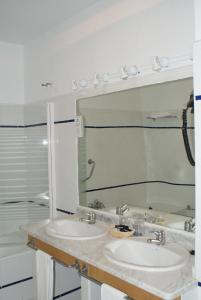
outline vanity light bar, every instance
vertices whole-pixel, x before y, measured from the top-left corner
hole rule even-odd
[[[122,65],[117,73],[106,73],[102,74],[96,73],[94,74],[93,78],[89,79],[72,80],[72,90],[76,92],[80,90],[93,87],[97,88],[105,84],[113,82],[117,82],[120,80],[125,80],[144,75],[153,73],[154,72],[160,72],[180,67],[188,65],[192,65],[193,61],[192,54],[187,54],[183,55],[174,57],[156,56],[151,57],[151,63],[148,65],[138,67],[137,65],[132,65],[130,66]]]

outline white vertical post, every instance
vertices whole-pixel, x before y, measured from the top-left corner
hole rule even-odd
[[[195,264],[196,278],[200,283],[201,281],[201,225],[201,171],[201,41],[195,43],[194,50],[194,82],[195,104],[195,153],[196,163],[195,167],[196,197],[196,219],[195,252]]]
[[[55,170],[55,147],[54,128],[54,104],[52,103],[48,103],[47,106],[47,125],[48,145],[48,167],[49,187],[49,194],[50,200],[49,198],[50,215],[50,219],[54,219],[55,218],[57,214],[56,207],[56,189]]]

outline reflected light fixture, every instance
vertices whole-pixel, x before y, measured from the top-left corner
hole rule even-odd
[[[154,56],[152,59],[152,69],[155,71],[161,71],[163,69],[167,68],[169,65],[169,59],[168,57],[164,57]]]

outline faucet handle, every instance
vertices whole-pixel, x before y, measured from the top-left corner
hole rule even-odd
[[[156,236],[157,240],[158,238],[159,240],[164,238],[165,237],[165,233],[164,230],[158,230],[160,231],[155,230],[150,232],[152,233]]]
[[[128,212],[129,209],[127,204],[122,204],[124,205],[118,206],[116,208],[116,213],[117,215],[121,215],[121,217],[124,213]]]
[[[87,215],[88,219],[92,220],[96,220],[96,214],[93,212],[88,212]]]
[[[186,219],[184,223],[184,230],[188,232],[194,232],[195,230],[195,224],[196,226],[195,222],[195,218],[189,217],[191,218]]]
[[[159,231],[154,230],[149,232],[152,233],[156,236],[159,236],[160,235]]]

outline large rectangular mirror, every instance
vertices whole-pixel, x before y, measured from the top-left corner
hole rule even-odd
[[[183,229],[185,218],[190,217],[194,218],[195,213],[194,168],[194,130],[193,97],[192,93],[193,87],[192,77],[187,79],[146,86],[85,99],[77,100],[77,115],[82,116],[84,123],[84,136],[79,139],[79,173],[80,205],[115,213],[116,207],[126,203],[129,207],[129,213],[133,216],[137,213],[145,214],[148,220],[179,229]]]

